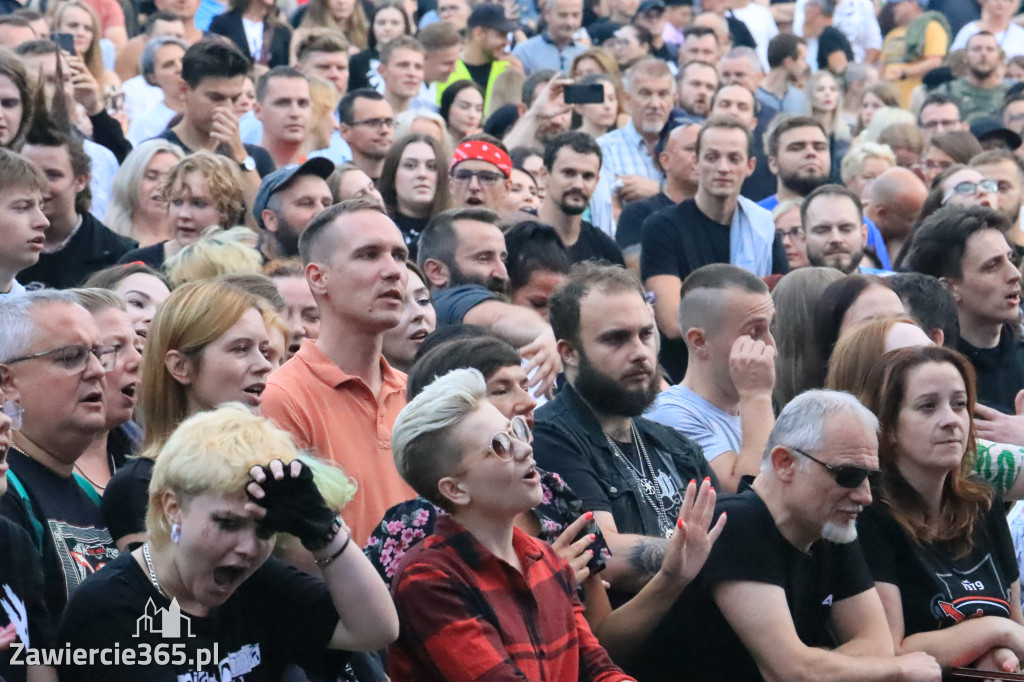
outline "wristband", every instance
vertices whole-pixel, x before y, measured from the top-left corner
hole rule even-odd
[[[340,548],[331,556],[320,559],[314,558],[314,561],[317,566],[322,569],[326,568],[342,554],[343,554],[349,545],[352,539],[351,534],[349,536]]]

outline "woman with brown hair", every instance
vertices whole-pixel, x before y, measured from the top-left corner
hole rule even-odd
[[[919,173],[928,187],[932,188],[936,177],[944,171],[955,164],[967,164],[975,156],[983,151],[981,146],[976,137],[968,131],[958,130],[942,133],[933,137],[922,151]]]
[[[388,214],[400,229],[410,250],[410,258],[414,260],[419,236],[431,218],[449,207],[450,203],[449,178],[443,153],[437,141],[429,135],[413,134],[396,141],[389,151],[385,159],[378,187]]]
[[[252,58],[254,71],[257,76],[276,66],[287,66],[289,62],[289,47],[291,39],[291,28],[281,20],[278,9],[274,0],[230,0],[227,11],[213,18],[209,28],[210,33],[225,36],[234,42],[242,52]]]
[[[368,45],[369,23],[362,4],[359,0],[311,0],[306,6],[299,9],[291,20],[294,27],[301,28],[312,28],[316,27],[332,29],[343,33],[354,50],[364,50]]]
[[[993,489],[974,475],[976,449],[973,413],[975,406],[975,373],[969,362],[956,351],[935,346],[904,348],[885,355],[872,368],[860,398],[880,419],[879,458],[882,476],[873,490],[875,503],[858,516],[859,535],[899,654],[920,650],[935,657],[943,667],[970,665],[983,670],[1016,671],[1024,653],[1024,620],[1020,604],[1019,572],[1001,501]]]

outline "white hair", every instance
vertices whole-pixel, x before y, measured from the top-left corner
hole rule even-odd
[[[44,289],[27,292],[0,300],[0,363],[8,362],[25,354],[32,344],[36,324],[32,317],[32,311],[43,306],[58,304],[78,305],[78,300],[74,294],[64,291]]]
[[[132,216],[139,208],[139,186],[153,157],[160,153],[170,153],[179,161],[184,158],[184,153],[179,146],[162,139],[153,139],[141,143],[126,157],[115,176],[113,181],[110,201],[104,219],[104,224],[116,233],[131,238]]]
[[[821,449],[824,444],[824,430],[828,421],[840,415],[848,415],[855,418],[865,431],[875,434],[879,433],[879,423],[876,416],[849,393],[823,389],[808,390],[797,396],[787,404],[779,415],[769,436],[762,458],[761,468],[763,472],[771,470],[771,451],[780,446],[797,450],[812,451]],[[806,458],[800,457],[802,461],[809,462]]]

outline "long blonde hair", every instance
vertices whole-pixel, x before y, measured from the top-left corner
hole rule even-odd
[[[322,27],[336,30],[344,34],[350,44],[360,49],[366,49],[368,45],[369,25],[361,0],[354,0],[354,9],[347,21],[345,26],[340,25],[331,13],[328,4],[328,0],[310,0],[306,11],[300,24],[300,28],[315,27]]]
[[[90,16],[93,32],[93,38],[85,53],[80,56],[90,72],[102,88],[104,83],[106,69],[104,65],[99,42],[101,37],[101,25],[97,14],[90,6],[81,0],[67,0],[58,5],[53,15],[52,26],[59,31],[60,22],[66,10],[71,6],[85,11]]]

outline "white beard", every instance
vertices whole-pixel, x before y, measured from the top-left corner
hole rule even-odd
[[[844,524],[840,524],[830,521],[823,526],[821,534],[822,539],[835,543],[842,544],[847,544],[852,542],[857,539],[857,530],[855,520]]]

